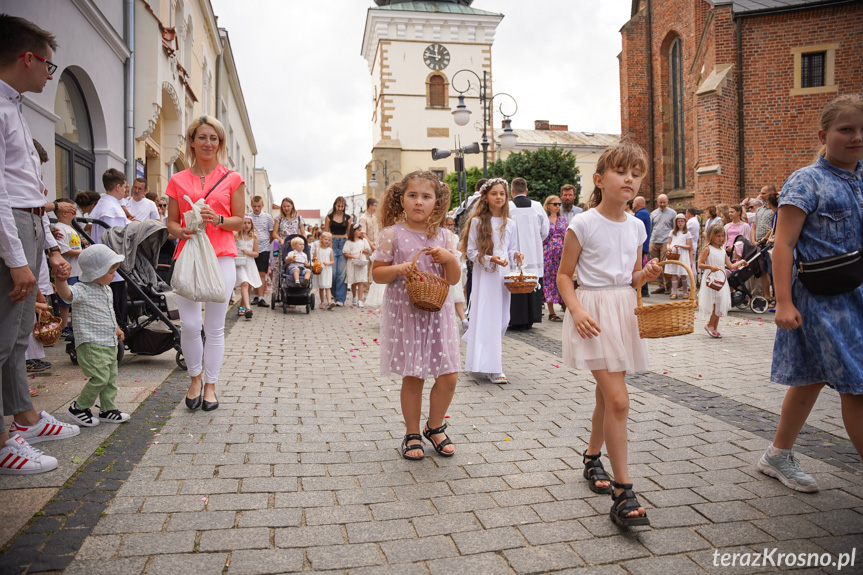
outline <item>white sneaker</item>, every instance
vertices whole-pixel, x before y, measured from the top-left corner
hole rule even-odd
[[[356,297],[355,297],[353,298],[352,299],[352,307],[356,307],[358,303],[358,301]]]
[[[358,301],[358,307],[363,308],[364,306],[364,302],[362,301]]]
[[[37,424],[29,427],[23,427],[14,422],[10,429],[10,434],[19,434],[28,444],[34,444],[45,441],[65,439],[79,435],[81,429],[76,425],[68,424],[58,420],[43,410],[39,412],[40,420]]]
[[[344,305],[344,303],[342,302],[336,301],[335,304],[336,307],[343,307]]]
[[[98,417],[98,421],[102,422],[113,423],[122,423],[127,421],[130,419],[130,415],[117,409],[106,411],[101,411]]]
[[[58,464],[57,459],[47,455],[27,443],[19,434],[14,434],[0,451],[0,474],[13,475],[35,474],[50,471],[56,469]]]

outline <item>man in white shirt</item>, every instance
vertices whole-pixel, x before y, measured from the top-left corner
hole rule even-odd
[[[126,189],[126,179],[123,172],[110,167],[102,176],[102,181],[106,192],[88,216],[103,221],[110,227],[127,227],[128,221],[120,201],[125,197]],[[113,302],[117,323],[122,327],[126,324],[127,298],[125,281],[116,273],[110,285],[113,295]],[[94,243],[101,243],[101,236],[105,229],[100,224],[93,224],[90,235]]]
[[[141,177],[136,178],[131,188],[131,197],[125,199],[120,203],[124,206],[135,221],[145,221],[151,219],[160,220],[159,213],[156,203],[145,197],[148,190],[148,185],[146,179]]]
[[[536,275],[541,284],[544,273],[543,264],[543,247],[542,243],[549,233],[550,223],[542,204],[527,197],[528,189],[525,179],[520,177],[513,179],[511,186],[513,199],[509,204],[509,215],[515,221],[519,250],[524,256],[522,270],[527,275]],[[541,288],[528,294],[513,294],[511,298],[509,327],[527,329],[534,323],[542,322],[543,293]]]
[[[45,412],[36,412],[30,399],[25,363],[25,355],[34,320],[36,278],[39,273],[45,247],[50,249],[49,261],[57,275],[68,276],[70,269],[50,232],[45,210],[46,201],[40,171],[40,160],[22,111],[23,94],[27,92],[41,93],[57,67],[50,61],[57,46],[54,36],[24,19],[0,14],[0,315],[5,325],[0,332],[0,417],[11,414],[13,421],[10,433],[0,426],[0,474],[30,474],[50,471],[57,467],[57,459],[31,448],[28,442],[62,439],[78,435],[79,427],[60,422]]]
[[[274,220],[271,214],[263,212],[263,198],[257,195],[251,198],[252,213],[250,217],[255,227],[255,231],[258,238],[258,251],[259,255],[256,259],[256,266],[261,279],[261,286],[255,289],[256,295],[250,303],[250,305],[256,305],[260,307],[268,307],[267,303],[264,299],[266,288],[266,275],[268,271],[271,252],[271,237],[274,226]]]

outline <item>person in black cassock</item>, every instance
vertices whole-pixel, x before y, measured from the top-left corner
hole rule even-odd
[[[510,215],[516,225],[519,249],[524,255],[523,272],[527,275],[536,275],[539,281],[539,289],[527,294],[511,294],[509,328],[528,329],[534,324],[542,321],[543,294],[542,289],[543,267],[543,241],[548,235],[550,225],[547,214],[539,202],[531,200],[527,197],[528,187],[524,178],[514,178],[511,187],[513,198],[509,205]]]

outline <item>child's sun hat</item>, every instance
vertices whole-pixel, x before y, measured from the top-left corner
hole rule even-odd
[[[85,249],[84,249],[78,259],[78,263],[81,269],[79,280],[83,282],[91,282],[108,273],[115,264],[124,262],[125,257],[116,253],[110,248],[103,244],[95,244]]]

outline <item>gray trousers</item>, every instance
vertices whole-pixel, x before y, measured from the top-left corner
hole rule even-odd
[[[0,392],[2,396],[2,409],[0,415],[16,415],[33,409],[29,391],[25,360],[29,337],[35,322],[35,290],[24,302],[13,302],[8,295],[14,288],[10,270],[0,258],[0,320],[4,323],[0,333]],[[34,276],[38,279],[45,246],[44,231],[41,218],[28,212],[12,209],[18,233],[29,267]]]

